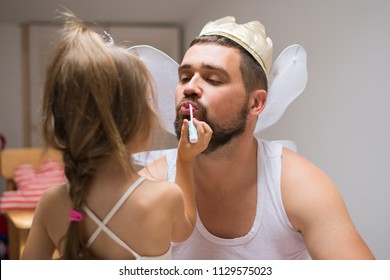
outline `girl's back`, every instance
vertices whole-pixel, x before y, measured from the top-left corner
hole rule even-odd
[[[107,227],[119,238],[138,254],[143,257],[157,257],[165,254],[170,250],[174,218],[184,212],[184,205],[181,191],[176,184],[165,182],[158,182],[145,180],[140,184],[107,223]],[[67,187],[61,186],[50,189],[44,196],[34,215],[40,219],[34,219],[34,223],[44,223],[49,237],[56,247],[60,248],[60,243],[69,225],[68,216],[72,206]],[[107,185],[105,191],[104,186],[92,187],[86,203],[89,209],[102,221],[134,182],[134,180],[123,187]],[[133,259],[136,257],[122,246],[118,245],[108,234],[102,231],[90,246],[90,252],[98,259]],[[98,226],[88,215],[84,215],[84,221],[82,229],[82,236],[85,241],[89,239]],[[49,258],[53,248],[49,248],[48,254],[45,258]],[[43,248],[45,244],[36,244],[37,247]],[[26,251],[24,257],[29,258]]]

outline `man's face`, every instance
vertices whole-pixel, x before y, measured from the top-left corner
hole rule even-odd
[[[215,44],[199,44],[193,46],[187,51],[179,68],[179,82],[176,89],[176,101],[177,111],[175,123],[176,134],[179,140],[183,118],[189,118],[189,104],[192,104],[194,111],[194,117],[209,124],[213,131],[213,135],[208,147],[204,153],[209,153],[216,150],[229,142],[235,137],[242,134],[245,131],[248,112],[248,97],[245,91],[242,75],[240,69],[240,54],[237,49],[225,47]]]

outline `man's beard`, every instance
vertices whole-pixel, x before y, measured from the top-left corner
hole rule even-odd
[[[207,109],[201,104],[194,99],[189,97],[182,100],[183,101],[190,101],[194,103],[197,107],[199,112],[197,116],[197,119],[205,122],[209,125],[213,132],[212,137],[206,150],[201,154],[209,154],[221,148],[225,145],[229,143],[235,138],[240,135],[244,133],[246,125],[249,110],[248,106],[249,98],[247,98],[245,102],[237,116],[229,125],[222,126],[213,121],[208,118],[208,114]],[[176,107],[176,118],[174,124],[178,141],[181,136],[181,130],[184,117],[185,118],[189,119],[189,116],[182,116],[180,113],[180,105]]]

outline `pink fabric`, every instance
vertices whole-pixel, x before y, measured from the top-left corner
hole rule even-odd
[[[56,161],[46,161],[41,166],[41,170],[36,170],[32,165],[24,164],[19,166],[14,173],[14,179],[17,189],[16,191],[6,191],[0,198],[0,211],[12,210],[35,209],[39,200],[45,191],[51,187],[66,184],[67,180],[65,176],[64,171],[60,163]]]

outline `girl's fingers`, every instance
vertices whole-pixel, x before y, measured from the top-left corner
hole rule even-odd
[[[193,122],[197,130],[198,134],[200,134],[204,133],[204,129],[202,123],[198,120],[194,118],[193,117]]]
[[[181,130],[181,137],[186,137],[183,139],[187,139],[189,136],[188,125],[188,121],[189,120],[185,119],[184,118]]]
[[[197,129],[198,135],[198,136],[203,138],[206,144],[206,146],[211,138],[212,132],[212,131],[210,127],[207,123],[200,121],[194,118],[193,121],[193,122]]]
[[[198,133],[207,134],[212,133],[212,131],[210,127],[207,123],[200,121],[194,118],[193,121],[195,126],[196,126]]]

